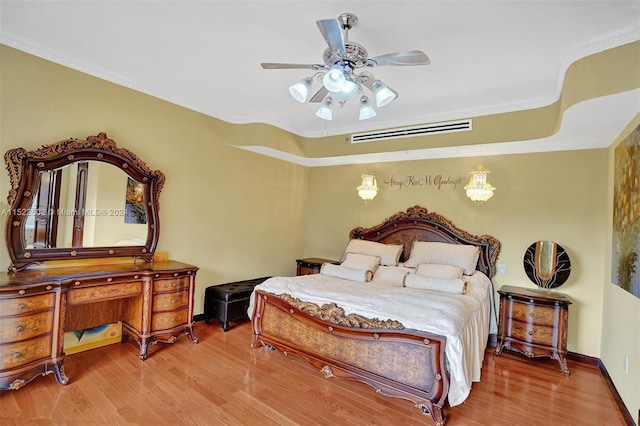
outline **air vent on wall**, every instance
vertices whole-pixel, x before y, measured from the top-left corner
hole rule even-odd
[[[365,133],[351,134],[351,143],[359,143],[376,141],[427,135],[455,132],[468,131],[472,130],[472,119],[465,120],[428,124],[419,126],[391,129]]]

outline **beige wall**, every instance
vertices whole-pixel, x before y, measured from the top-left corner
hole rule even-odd
[[[605,274],[603,278],[603,309],[602,340],[600,357],[630,413],[634,416],[638,416],[640,412],[640,299],[623,290],[617,285],[611,282],[612,271],[611,256],[605,256]],[[614,155],[614,149],[632,130],[640,124],[640,115],[638,115],[621,134],[609,150],[609,164],[607,212],[607,238],[605,242],[608,254],[612,252],[612,234]],[[627,373],[624,369],[624,360],[626,356],[629,360],[629,368]]]
[[[397,212],[417,204],[446,217],[459,227],[473,234],[489,234],[500,240],[502,247],[498,262],[505,265],[507,274],[494,276],[495,290],[506,284],[535,288],[525,274],[522,264],[525,249],[536,240],[554,240],[566,249],[572,262],[572,271],[568,280],[559,290],[568,294],[573,303],[570,309],[568,343],[570,351],[597,357],[600,353],[600,332],[602,317],[602,296],[603,258],[608,254],[603,243],[606,237],[607,149],[567,152],[391,163],[311,169],[304,255],[337,258],[347,243],[349,230],[356,226],[370,226]],[[468,181],[468,172],[476,167],[479,161],[490,170],[489,180],[497,189],[493,198],[484,205],[476,205],[466,197],[463,187]],[[393,177],[397,180],[413,175],[419,177],[428,174],[463,179],[457,187],[414,186],[395,189],[384,183]],[[380,190],[378,196],[368,205],[358,198],[355,188],[359,183],[361,173],[376,174]]]
[[[145,160],[150,168],[161,170],[167,178],[160,200],[160,238],[158,251],[167,251],[170,258],[199,266],[194,312],[202,314],[204,288],[210,285],[257,276],[295,273],[295,259],[301,255],[308,172],[305,168],[228,146],[229,137],[276,138],[283,141],[292,139],[285,132],[266,126],[262,133],[252,126],[245,136],[241,126],[230,125],[220,121],[34,57],[0,45],[0,88],[1,92],[0,147],[2,153],[11,148],[33,149],[71,137],[83,138],[103,131],[121,147],[129,149]],[[0,173],[0,209],[9,209],[5,201],[10,187],[7,173]],[[0,267],[5,271],[10,262],[3,243],[0,250]],[[4,241],[4,220],[0,237]]]

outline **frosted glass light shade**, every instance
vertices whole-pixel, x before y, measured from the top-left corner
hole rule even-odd
[[[361,87],[356,83],[350,80],[346,80],[344,86],[340,91],[336,92],[332,92],[332,96],[335,101],[341,102],[345,103],[355,98],[358,93]]]
[[[367,96],[362,96],[360,100],[359,120],[365,120],[376,116],[377,114],[373,107],[371,105]]]
[[[345,84],[346,80],[342,67],[338,64],[332,66],[323,78],[323,84],[328,91],[333,92],[338,92],[343,89]]]
[[[292,97],[297,101],[303,104],[307,99],[312,83],[311,77],[307,77],[302,80],[289,87],[289,91]]]
[[[333,102],[331,97],[327,97],[320,107],[316,112],[316,116],[325,120],[332,120],[332,104]]]
[[[397,97],[397,93],[388,87],[384,83],[377,79],[372,85],[376,100],[376,105],[379,107],[385,106],[392,101]]]

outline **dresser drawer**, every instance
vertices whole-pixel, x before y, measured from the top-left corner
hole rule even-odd
[[[526,342],[538,344],[552,347],[556,345],[555,338],[555,331],[553,327],[549,327],[531,324],[510,320],[509,323],[509,329],[508,334],[512,337]]]
[[[185,308],[180,310],[176,311],[153,314],[152,318],[152,322],[151,331],[157,331],[169,329],[188,323],[188,315],[189,309]]]
[[[51,356],[52,337],[51,334],[28,340],[4,345],[0,345],[0,370],[15,368],[22,365],[39,359],[46,358]]]
[[[552,326],[557,323],[556,310],[553,306],[547,306],[535,305],[512,300],[511,302],[513,305],[510,313],[510,317],[518,321],[529,322],[540,325]]]
[[[68,304],[78,304],[95,302],[111,300],[133,296],[142,294],[142,282],[130,282],[128,283],[112,284],[80,288],[73,288],[68,291]]]
[[[23,314],[41,310],[53,308],[55,300],[55,293],[48,293],[34,296],[0,299],[0,316],[10,316]]]
[[[36,336],[49,333],[53,330],[53,311],[46,311],[41,313],[25,316],[9,317],[0,319],[0,342],[8,342],[24,340]]]
[[[165,311],[178,309],[179,308],[188,306],[189,302],[189,293],[188,289],[183,291],[176,292],[170,293],[163,293],[153,296],[153,312]]]
[[[182,278],[158,279],[154,280],[153,289],[153,293],[160,292],[173,291],[175,290],[187,288],[189,287],[189,277],[180,277]]]

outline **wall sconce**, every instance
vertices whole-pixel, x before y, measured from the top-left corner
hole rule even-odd
[[[466,194],[470,199],[478,204],[485,202],[491,198],[496,188],[491,185],[487,182],[487,174],[491,172],[489,170],[485,170],[481,164],[479,164],[477,170],[469,172],[472,176],[468,184],[463,188],[466,190]]]
[[[359,197],[365,201],[366,203],[374,199],[378,192],[378,188],[375,176],[371,175],[362,175],[362,183],[357,189]]]

